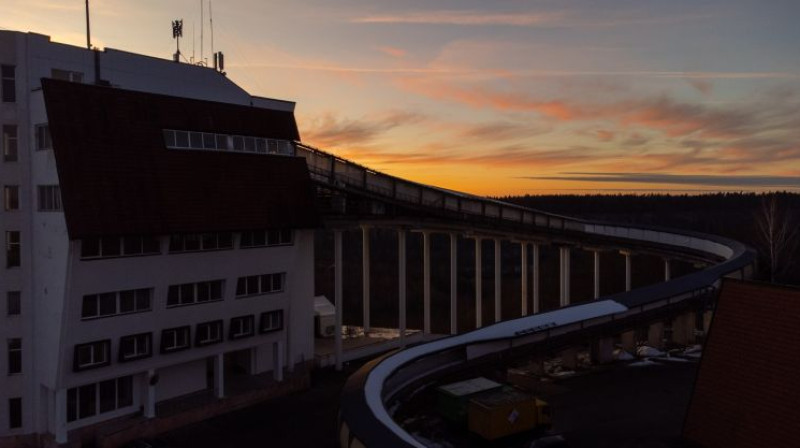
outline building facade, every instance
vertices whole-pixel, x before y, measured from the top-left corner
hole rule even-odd
[[[221,398],[233,377],[271,372],[280,380],[284,370],[313,357],[313,229],[318,223],[305,161],[293,156],[293,141],[299,140],[293,113],[294,103],[251,96],[216,70],[108,49],[101,52],[51,42],[47,36],[0,30],[0,128],[2,132],[0,170],[4,205],[0,212],[0,227],[5,247],[0,286],[3,309],[0,336],[5,353],[0,360],[0,446],[72,441],[79,429],[127,416],[156,417],[156,404],[207,389]]]

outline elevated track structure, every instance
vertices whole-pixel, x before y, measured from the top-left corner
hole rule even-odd
[[[695,310],[712,298],[723,277],[749,278],[753,273],[754,251],[740,243],[721,237],[679,230],[598,222],[554,214],[509,203],[425,185],[385,174],[296,141],[294,155],[305,158],[327,226],[334,234],[337,369],[341,368],[342,286],[342,231],[361,227],[364,236],[363,267],[363,309],[365,330],[370,327],[369,232],[373,227],[392,228],[398,232],[399,322],[400,346],[406,331],[406,232],[420,232],[423,236],[423,334],[431,333],[430,234],[441,233],[450,235],[450,336],[398,350],[367,363],[348,380],[341,401],[339,426],[341,447],[421,447],[426,446],[394,421],[390,411],[399,399],[445,375],[482,364],[562,350],[588,340],[603,353],[613,350],[613,338],[622,334],[624,339],[632,339],[632,330],[650,322],[658,340],[665,319],[673,322],[673,329],[682,328],[684,333],[695,330]],[[459,237],[475,239],[476,330],[458,333],[457,244]],[[521,318],[502,319],[500,254],[502,240],[521,244]],[[559,253],[559,309],[541,312],[539,250],[542,245],[558,246]],[[593,301],[573,304],[570,289],[570,253],[578,248],[594,253]],[[482,240],[494,240],[495,259],[494,322],[482,322],[481,254]],[[625,256],[625,291],[605,296],[600,296],[600,251],[615,251]],[[664,281],[632,290],[631,254],[644,253],[664,257]],[[673,279],[670,260],[687,261],[705,268]]]

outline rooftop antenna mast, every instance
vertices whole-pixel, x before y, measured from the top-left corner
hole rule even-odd
[[[214,39],[213,24],[213,20],[212,7],[211,0],[209,0],[209,10],[210,22],[211,42],[211,49],[213,55],[214,53]]]
[[[86,22],[86,29],[87,45],[87,49],[91,50],[92,46],[91,44],[90,33],[90,26],[89,5],[89,0],[85,0]]]
[[[201,30],[200,35],[201,39],[200,48],[201,51],[200,62],[202,66],[205,61],[204,56],[204,1],[200,0],[201,24]]]
[[[174,56],[174,61],[179,62],[181,54],[180,52],[179,43],[180,37],[182,37],[183,20],[181,19],[179,20],[174,20],[172,23],[173,38],[176,39],[176,52]]]

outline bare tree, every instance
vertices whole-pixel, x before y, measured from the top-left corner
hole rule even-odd
[[[770,282],[775,282],[776,278],[789,269],[793,252],[795,251],[798,233],[798,224],[793,221],[791,214],[780,205],[776,194],[771,194],[762,198],[761,207],[756,217],[756,224],[759,241],[762,247],[762,254],[766,260],[768,265]]]

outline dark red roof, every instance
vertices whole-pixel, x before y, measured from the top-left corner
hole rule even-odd
[[[691,441],[708,448],[765,447],[800,446],[800,324],[800,289],[726,279],[723,284],[701,363],[684,429],[684,436]]]
[[[222,103],[181,98],[45,79],[42,83],[68,230],[71,239],[105,235],[156,234],[287,227],[300,228],[315,227],[318,222],[312,187],[304,159],[284,156],[206,151],[167,150],[163,138],[163,129],[191,130],[295,140],[298,136],[293,113]]]

